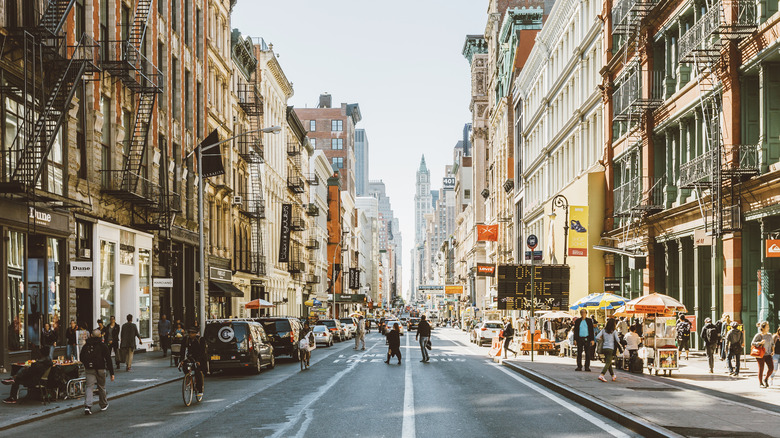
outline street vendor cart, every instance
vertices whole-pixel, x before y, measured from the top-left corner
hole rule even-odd
[[[683,304],[671,297],[656,293],[652,293],[627,302],[624,309],[619,309],[621,313],[637,315],[641,314],[645,315],[642,325],[642,335],[644,347],[646,364],[649,372],[658,375],[661,371],[665,375],[671,376],[672,370],[679,370],[679,352],[675,345],[676,335],[676,313],[688,311]]]

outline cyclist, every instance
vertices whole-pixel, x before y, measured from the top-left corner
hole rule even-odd
[[[299,336],[299,350],[300,360],[304,362],[306,367],[308,368],[311,355],[311,351],[315,345],[315,340],[311,328],[307,320],[300,331]]]
[[[205,340],[199,336],[199,331],[196,327],[188,328],[188,336],[184,342],[182,358],[192,358],[195,362],[196,390],[199,398],[203,396],[203,371],[205,368],[207,358],[206,351]]]

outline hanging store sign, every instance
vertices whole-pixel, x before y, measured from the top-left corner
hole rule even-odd
[[[495,277],[495,265],[490,264],[478,263],[476,273],[478,277]]]
[[[278,262],[289,262],[290,232],[291,234],[292,204],[282,204],[281,217],[280,236],[279,257]]]
[[[570,227],[568,235],[568,256],[587,256],[588,242],[588,231],[589,227],[588,218],[588,206],[569,206],[569,215]]]
[[[349,271],[349,289],[359,289],[360,287],[360,280],[359,276],[360,272],[359,269],[355,268],[350,268]]]
[[[173,288],[173,278],[153,278],[152,281],[152,286],[156,288]]]
[[[444,290],[444,286],[440,285],[420,285],[419,287],[418,285],[418,290],[423,291],[427,291],[434,290],[439,291]]]
[[[498,241],[498,224],[494,225],[477,225],[477,241]]]
[[[694,232],[694,247],[705,246],[711,246],[711,238],[707,234],[706,230],[702,229],[695,229]]]
[[[448,295],[462,294],[463,292],[463,286],[461,285],[449,285],[445,286],[445,294]]]
[[[232,281],[232,271],[224,269],[214,267],[210,267],[209,274],[209,278],[213,280],[224,281]]]
[[[617,292],[621,291],[622,283],[622,279],[617,277],[605,277],[603,281],[603,288],[605,292]]]
[[[768,239],[766,242],[766,257],[780,257],[780,240],[772,239]]]
[[[70,265],[70,277],[93,277],[93,261],[73,261]]]

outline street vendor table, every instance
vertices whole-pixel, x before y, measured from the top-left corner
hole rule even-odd
[[[57,387],[56,396],[58,397],[75,398],[84,394],[85,385],[83,376],[81,378],[82,363],[77,361],[71,362],[66,362],[54,361],[52,370],[57,369],[58,371],[55,375],[59,374],[62,385]],[[11,373],[14,377],[20,370],[31,366],[36,361],[29,361],[21,363],[14,363],[11,367]],[[51,379],[52,372],[48,373]],[[31,395],[28,390],[28,397]]]

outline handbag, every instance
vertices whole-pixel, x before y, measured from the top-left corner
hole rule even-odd
[[[766,349],[762,346],[752,346],[751,349],[750,356],[758,358],[764,358]]]
[[[432,350],[432,345],[430,339],[428,339],[425,344],[425,348],[429,350]]]

